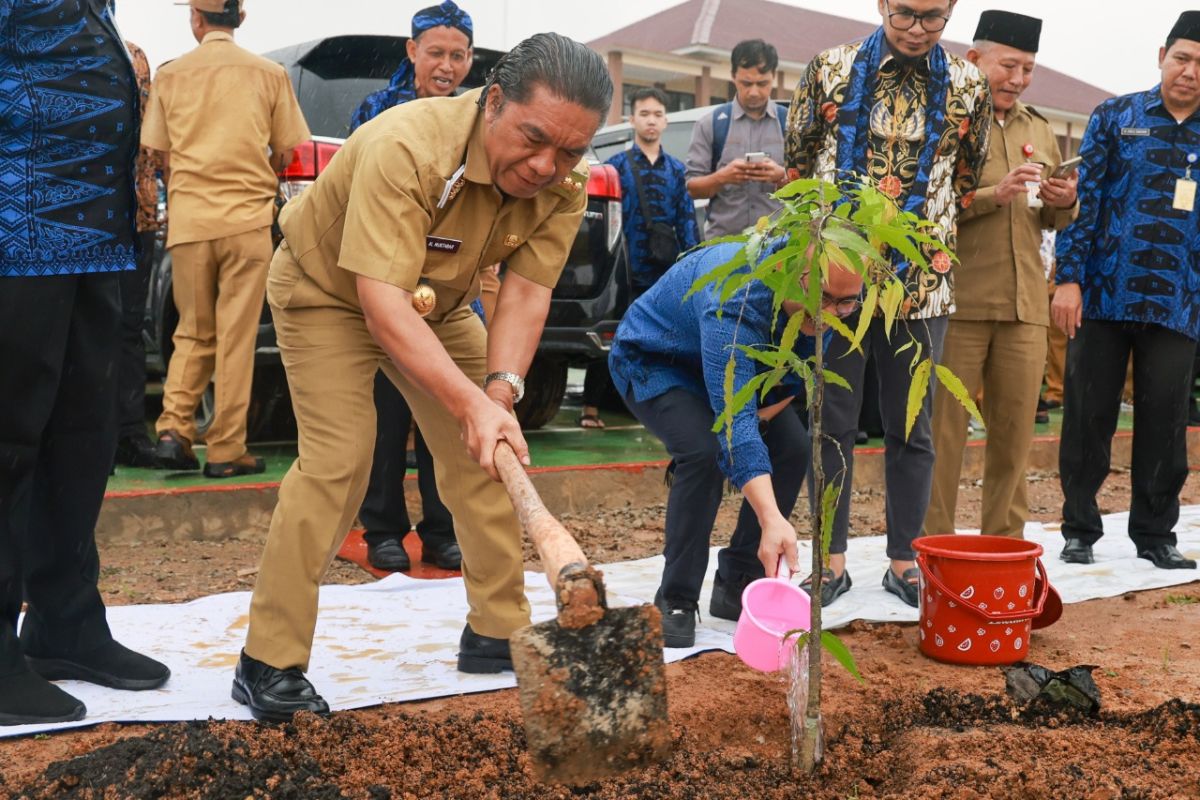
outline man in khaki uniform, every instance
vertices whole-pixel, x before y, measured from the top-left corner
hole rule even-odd
[[[496,478],[492,457],[498,441],[507,440],[525,464],[529,453],[512,411],[542,331],[552,292],[578,230],[586,204],[587,165],[581,160],[611,101],[612,86],[603,59],[582,45],[555,34],[540,34],[519,44],[500,60],[487,87],[453,98],[419,99],[384,112],[356,131],[312,186],[285,208],[279,220],[286,240],[274,257],[267,289],[298,424],[299,457],[283,480],[252,600],[247,641],[236,671],[232,695],[261,719],[289,719],[296,710],[329,711],[306,676],[316,621],[319,583],[348,530],[366,488],[375,440],[374,375],[381,367],[406,397],[434,455],[438,488],[455,519],[470,610],[460,643],[458,668],[469,673],[512,669],[507,637],[530,620],[524,591],[521,532],[509,499]],[[486,329],[468,305],[478,296],[481,268],[503,260],[509,265],[494,318]],[[431,291],[437,302],[423,322],[414,306]]]
[[[284,68],[235,45],[232,33],[246,17],[239,0],[191,0],[191,30],[200,46],[158,70],[142,129],[142,145],[165,153],[169,215],[167,244],[173,261],[173,294],[180,315],[164,389],[163,412],[158,421],[156,455],[164,469],[196,469],[200,466],[191,448],[196,439],[195,410],[211,378],[215,384],[215,415],[207,436],[206,476],[222,477],[263,472],[264,462],[248,453],[245,442],[255,345],[272,245],[270,231],[277,186],[276,173],[290,162],[293,149],[310,136]]]
[[[958,255],[961,263],[955,269],[957,309],[950,319],[942,363],[962,379],[969,396],[976,397],[982,387],[987,439],[981,525],[984,533],[1021,537],[1028,511],[1025,487],[1025,472],[1046,354],[1046,327],[1049,323],[1045,294],[1045,274],[1040,252],[1043,228],[1063,229],[1076,214],[1076,178],[1046,178],[1062,160],[1052,126],[1036,111],[1018,100],[1031,81],[1042,24],[1038,19],[1004,11],[984,11],[968,58],[987,75],[994,103],[994,124],[979,189],[972,203],[960,216]],[[967,431],[967,413],[948,392],[939,392],[934,399],[934,437],[936,457],[932,495],[924,526],[926,534],[954,533],[957,492]]]

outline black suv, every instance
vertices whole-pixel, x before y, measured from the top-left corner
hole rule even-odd
[[[539,428],[555,416],[565,393],[568,366],[606,357],[608,344],[629,301],[628,262],[623,239],[619,179],[613,167],[592,165],[585,216],[552,299],[551,307],[539,349],[528,375],[526,394],[516,411],[524,428]],[[351,114],[366,95],[385,86],[405,54],[406,37],[347,35],[307,42],[263,54],[287,68],[300,105],[314,138],[299,148],[293,162],[281,176],[281,198],[292,198],[314,181],[348,134]],[[286,438],[294,432],[294,422],[269,310],[264,303],[256,348],[254,385],[247,427],[251,438]],[[172,295],[171,258],[159,243],[161,254],[153,272],[147,309],[147,365],[150,376],[163,376],[172,350],[172,337],[178,318]],[[476,47],[473,68],[462,87],[480,87],[501,53]],[[208,393],[198,414],[202,431],[211,419],[212,401]]]

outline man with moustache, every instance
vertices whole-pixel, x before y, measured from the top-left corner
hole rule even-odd
[[[508,636],[529,623],[530,607],[524,594],[521,528],[494,466],[493,453],[502,440],[528,465],[528,448],[513,413],[548,314],[551,294],[578,230],[586,206],[587,150],[611,102],[612,86],[604,60],[583,45],[556,34],[537,34],[500,58],[486,87],[453,98],[413,102],[384,113],[351,136],[314,183],[284,208],[279,218],[284,240],[273,259],[267,292],[298,424],[298,458],[282,482],[251,604],[248,635],[234,678],[232,694],[259,719],[288,720],[299,710],[328,713],[328,705],[305,676],[315,631],[319,584],[364,497],[375,441],[374,379],[381,367],[404,395],[433,452],[439,489],[456,522],[469,610],[459,646],[458,669],[473,674],[512,669]],[[488,330],[469,306],[478,294],[478,270],[504,259],[509,268]]]
[[[402,395],[381,369],[375,376],[376,444],[370,480],[359,515],[368,549],[368,562],[377,569],[388,571],[409,571],[412,562],[402,543],[411,526],[403,489],[403,479],[407,469],[407,446],[413,413]],[[473,56],[473,24],[470,16],[450,0],[437,5],[417,12],[412,19],[412,36],[406,43],[407,55],[394,74],[388,87],[369,95],[357,109],[351,122],[351,131],[389,109],[419,98],[451,96],[470,72]],[[434,475],[433,459],[420,428],[414,430],[414,450],[423,519],[416,526],[421,543],[421,560],[443,569],[456,570],[461,566],[461,551],[455,537],[452,515],[439,496]],[[481,271],[482,291],[495,295],[500,284],[492,268]]]
[[[1162,82],[1152,89],[1111,99],[1096,109],[1085,132],[1081,150],[1079,218],[1058,237],[1055,298],[1051,309],[1052,320],[1069,336],[1059,468],[1064,496],[1062,560],[1072,563],[1093,563],[1093,544],[1104,534],[1096,495],[1109,471],[1112,436],[1116,428],[1129,355],[1133,361],[1134,436],[1128,533],[1139,556],[1162,569],[1196,569],[1196,561],[1183,556],[1175,545],[1180,492],[1188,475],[1186,426],[1196,340],[1200,335],[1200,217],[1196,210],[1196,186],[1200,170],[1200,10],[1182,13],[1158,54]]]
[[[959,264],[955,270],[956,311],[950,317],[941,363],[961,379],[969,396],[977,397],[982,388],[987,435],[982,504],[983,533],[1021,538],[1028,515],[1025,474],[1045,362],[1049,311],[1045,296],[1045,271],[1040,251],[1043,231],[1061,229],[1073,219],[1076,205],[1076,176],[1051,177],[1061,159],[1058,142],[1050,123],[1035,109],[1019,101],[1033,78],[1042,20],[1006,11],[990,10],[983,12],[967,59],[987,76],[993,100],[993,120],[987,158],[973,202],[959,216]],[[931,501],[924,525],[926,535],[955,532],[955,509],[967,429],[967,412],[951,394],[939,391],[934,400],[934,440],[936,455]]]
[[[936,235],[953,251],[956,247],[956,222],[959,209],[970,205],[985,158],[991,109],[986,79],[975,66],[945,51],[938,43],[955,6],[954,0],[878,0],[883,25],[863,42],[838,47],[814,57],[801,80],[789,112],[786,161],[790,178],[815,177],[834,182],[864,175],[905,209],[933,223]],[[907,297],[890,340],[881,315],[871,322],[860,353],[839,337],[832,345],[828,363],[852,388],[826,387],[824,415],[829,441],[821,443],[825,475],[843,481],[830,546],[830,567],[810,580],[827,605],[851,587],[845,564],[854,452],[867,354],[874,350],[885,439],[886,506],[889,566],[883,576],[883,587],[913,608],[919,603],[912,539],[920,534],[930,495],[934,458],[930,419],[934,389],[933,378],[910,435],[905,437],[912,352],[896,352],[905,342],[916,341],[923,355],[939,362],[948,316],[954,309],[951,258],[938,251],[928,273],[896,259],[894,265],[906,282]],[[856,315],[846,321],[853,330],[858,322]]]

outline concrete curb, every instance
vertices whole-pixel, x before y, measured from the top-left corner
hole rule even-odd
[[[266,532],[277,498],[278,482],[229,486],[218,485],[159,491],[114,492],[107,494],[97,527],[97,540],[102,543],[132,544],[156,540],[215,540],[258,537]],[[548,509],[555,515],[666,502],[666,489],[663,478],[664,461],[644,463],[530,469],[532,480]],[[856,451],[854,489],[882,488],[884,484],[883,448],[860,448]],[[1043,436],[1034,438],[1028,471],[1042,473],[1057,473],[1059,437]],[[986,441],[970,441],[964,453],[962,477],[971,481],[982,478]],[[1129,468],[1133,434],[1123,431],[1113,438],[1112,459],[1113,468]],[[1200,429],[1188,429],[1189,464],[1200,465]],[[416,517],[420,504],[414,475],[405,480],[406,498]]]

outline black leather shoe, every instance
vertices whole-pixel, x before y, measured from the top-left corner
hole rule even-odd
[[[124,437],[118,440],[115,459],[117,465],[136,468],[147,468],[156,469],[160,467],[160,463],[156,454],[156,449],[154,444],[144,432],[143,434]]]
[[[26,659],[32,670],[46,680],[78,680],[120,690],[151,690],[162,686],[170,676],[170,670],[162,663],[127,648],[113,639],[104,645],[92,651],[80,654],[33,655],[26,651]]]
[[[160,469],[166,469],[186,471],[196,470],[200,468],[199,460],[195,455],[190,441],[174,430],[168,430],[160,433],[155,449],[155,455]]]
[[[1036,409],[1034,418],[1035,424],[1048,424],[1050,420],[1049,413],[1049,406],[1044,399],[1039,398]]]
[[[714,577],[713,589],[710,601],[709,612],[711,616],[727,620],[736,621],[740,618],[742,607],[741,598],[746,585],[755,580],[755,576],[738,573],[730,583],[725,581],[718,570]]]
[[[74,721],[84,718],[87,709],[83,703],[34,672],[27,670],[14,675],[0,678],[0,726],[7,725],[40,724]]]
[[[266,468],[264,459],[253,455],[247,452],[235,460],[227,462],[215,462],[209,461],[204,465],[203,474],[210,478],[226,478],[265,473]]]
[[[450,540],[431,546],[423,544],[421,560],[425,563],[429,563],[445,570],[457,570],[461,569],[462,554],[459,546],[456,541]]]
[[[821,605],[823,609],[829,606],[852,587],[852,580],[847,569],[838,577],[831,568],[827,568],[822,571],[821,598]],[[800,587],[812,596],[812,575],[803,580]]]
[[[905,570],[902,576],[898,576],[890,567],[885,571],[882,581],[882,585],[885,590],[897,596],[908,605],[914,608],[919,607],[919,588],[916,580],[920,571],[915,567]]]
[[[457,667],[458,671],[471,674],[491,674],[513,670],[509,640],[490,637],[475,633],[467,623],[460,638]]]
[[[243,649],[236,668],[231,694],[232,698],[239,703],[247,706],[256,720],[289,722],[297,711],[307,711],[321,715],[328,715],[330,711],[328,704],[318,693],[299,668],[278,669],[248,656]]]
[[[1160,544],[1138,552],[1138,557],[1151,561],[1158,569],[1197,569],[1197,562],[1192,559],[1185,558],[1175,545],[1165,544]]]
[[[664,647],[679,648],[693,647],[695,643],[695,626],[699,615],[698,604],[681,601],[663,599],[660,589],[656,595],[654,603],[659,608],[662,616]]]
[[[1092,545],[1084,543],[1082,540],[1075,538],[1066,538],[1063,549],[1060,554],[1060,559],[1065,562],[1079,564],[1090,564],[1094,563],[1094,558]]]
[[[411,560],[404,548],[400,539],[390,538],[375,542],[368,541],[368,552],[367,559],[369,564],[379,570],[398,572],[408,572],[411,568]]]

